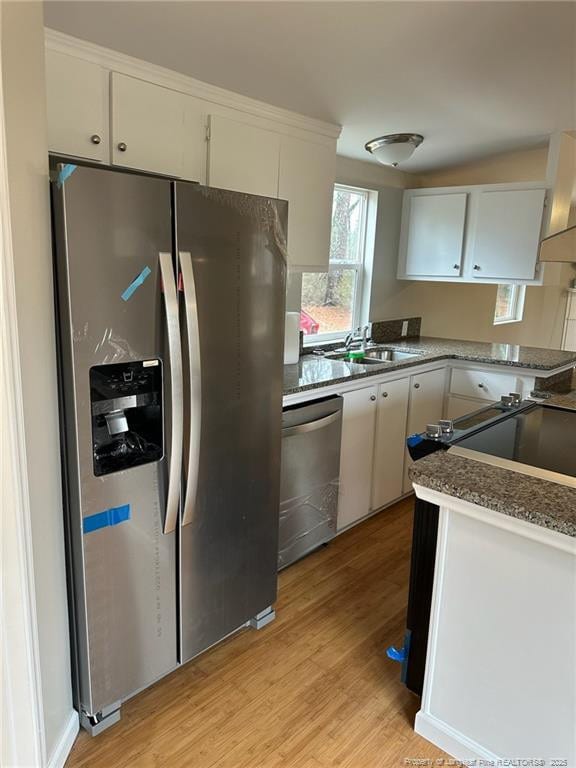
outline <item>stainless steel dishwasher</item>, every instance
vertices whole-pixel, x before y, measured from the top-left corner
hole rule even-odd
[[[333,538],[336,532],[343,397],[333,396],[301,405],[286,407],[283,412],[281,476],[281,497],[279,531],[279,552],[278,565],[280,569],[292,563]]]

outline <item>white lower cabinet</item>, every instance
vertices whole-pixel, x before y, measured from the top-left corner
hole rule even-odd
[[[518,385],[518,377],[513,374],[480,370],[456,368],[452,370],[450,390],[451,394],[492,402],[500,399],[501,395],[514,391]]]
[[[410,389],[410,378],[406,377],[381,384],[378,388],[374,457],[372,481],[372,509],[376,510],[385,506],[401,496],[403,492],[403,480],[405,445]]]
[[[341,447],[340,474],[340,482],[337,523],[338,530],[345,528],[369,514],[371,505],[372,471],[374,452],[374,439],[378,389],[375,385],[344,393]]]
[[[455,419],[480,409],[510,391],[516,391],[525,397],[534,387],[534,377],[512,374],[503,369],[499,371],[450,367],[446,366],[408,375],[383,381],[379,378],[377,383],[341,393],[344,400],[341,444],[340,477],[337,529],[341,531],[412,491],[412,484],[407,473],[412,462],[406,448],[406,436],[423,432],[428,424],[436,423],[444,417]]]
[[[426,429],[427,424],[436,422],[443,417],[446,382],[446,368],[441,368],[412,376],[410,382],[410,397],[408,413],[408,424],[407,435],[421,432]],[[412,484],[407,472],[412,462],[406,449],[405,454],[406,458],[404,468],[403,493],[409,493],[412,489]]]
[[[371,512],[386,506],[410,491],[412,487],[407,474],[408,467],[411,461],[405,448],[407,434],[424,431],[426,424],[442,418],[444,404],[446,369],[441,368],[344,393],[340,470],[340,486],[337,527],[339,531],[362,519]]]
[[[500,400],[501,396],[514,392],[519,393],[522,398],[526,398],[535,387],[535,376],[521,376],[503,371],[465,368],[452,368],[450,376],[450,383],[446,417],[452,419],[458,418]]]

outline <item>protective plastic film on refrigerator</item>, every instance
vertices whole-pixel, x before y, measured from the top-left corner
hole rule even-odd
[[[52,193],[57,282],[61,398],[70,597],[75,652],[76,702],[84,726],[95,734],[119,719],[121,702],[248,622],[263,623],[274,616],[278,525],[287,203],[162,178],[56,161],[52,164]]]

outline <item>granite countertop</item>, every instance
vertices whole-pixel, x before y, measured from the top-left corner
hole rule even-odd
[[[439,451],[416,461],[410,468],[409,473],[413,482],[515,518],[523,520],[572,537],[576,537],[576,489],[556,483],[476,461],[452,454],[448,451]]]
[[[553,394],[550,398],[545,400],[543,404],[574,410],[576,410],[576,389],[574,389],[567,393],[563,393]]]
[[[430,337],[418,337],[410,339],[378,345],[401,350],[423,352],[416,357],[405,360],[366,365],[341,361],[311,354],[303,356],[297,364],[284,366],[284,395],[291,394],[338,383],[420,365],[438,360],[455,359],[487,364],[503,365],[549,372],[571,363],[576,364],[576,352],[572,352],[514,345],[456,340]]]
[[[576,489],[556,483],[452,454],[448,451],[439,451],[415,462],[408,471],[412,480],[424,486],[480,505],[501,513],[524,520],[576,538]],[[576,371],[572,380],[572,390],[565,393],[556,393],[542,401],[544,405],[576,410]]]

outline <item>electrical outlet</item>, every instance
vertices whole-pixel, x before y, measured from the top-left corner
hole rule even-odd
[[[402,327],[401,336],[403,337],[407,336],[408,332],[408,320],[404,320],[402,323]]]

